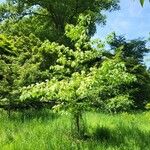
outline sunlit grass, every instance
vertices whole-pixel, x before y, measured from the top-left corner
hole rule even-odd
[[[5,113],[1,113],[0,118],[0,149],[3,150],[83,150],[117,150],[150,150],[150,112],[146,112],[133,114],[124,113],[116,115],[111,115],[99,113],[94,113],[90,112],[86,113],[84,117],[87,123],[87,138],[83,139],[79,139],[72,136],[71,129],[70,116],[64,115],[60,116],[47,111],[45,111],[40,113],[36,112],[34,113],[28,112],[24,117],[17,113],[13,113],[9,119]]]

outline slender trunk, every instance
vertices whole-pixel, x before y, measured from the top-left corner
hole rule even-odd
[[[8,118],[12,117],[11,116],[11,101],[9,99],[8,111]]]
[[[21,119],[22,123],[23,123],[25,119],[25,114],[23,109],[21,112]]]
[[[80,135],[80,114],[78,112],[75,116],[75,120],[77,132],[78,135]]]
[[[9,105],[8,114],[8,118],[12,117],[11,116],[11,112],[10,107]]]
[[[77,136],[78,137],[82,137],[84,134],[84,122],[83,121],[81,112],[77,112],[73,114],[72,121],[72,127],[73,135]]]

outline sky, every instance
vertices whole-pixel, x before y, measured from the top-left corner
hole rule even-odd
[[[107,13],[107,22],[105,26],[103,27],[99,25],[97,27],[97,32],[94,37],[95,38],[99,38],[103,39],[110,33],[114,31],[118,34],[116,35],[123,35],[128,39],[136,39],[140,37],[146,39],[150,38],[150,5],[149,0],[145,0],[144,8],[143,6],[142,8],[138,0],[120,0],[120,7],[121,7],[119,11],[111,12],[112,13]],[[144,61],[149,68],[150,66],[150,60],[148,62],[148,58],[149,60],[150,58],[150,54],[149,54],[145,56]],[[150,46],[150,42],[147,44],[149,48]]]
[[[112,13],[107,13],[107,25],[102,28],[101,26],[97,26],[97,34],[94,36],[99,37],[103,37],[107,34],[113,31],[114,31],[119,34],[123,34],[127,37],[125,38],[131,39],[139,37],[149,37],[150,27],[150,2],[149,4],[148,0],[145,0],[146,3],[145,3],[144,7],[141,7],[139,0],[120,0],[120,4],[121,8],[119,11],[111,12]]]
[[[94,37],[95,38],[99,38],[104,39],[106,35],[114,31],[119,35],[126,35],[124,36],[128,39],[134,39],[139,37],[147,39],[150,37],[149,31],[150,33],[150,5],[149,0],[145,0],[145,3],[144,7],[141,7],[139,0],[120,0],[120,3],[121,9],[118,11],[113,12],[105,14],[107,15],[107,22],[105,26],[97,25],[97,32]],[[150,55],[149,53],[144,59],[145,62],[148,67],[150,67],[150,60],[148,62],[148,59],[150,59]],[[6,0],[0,0],[0,2],[4,2]],[[149,48],[150,46],[150,41],[148,44]]]

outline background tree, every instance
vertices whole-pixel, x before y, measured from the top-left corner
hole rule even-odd
[[[1,5],[0,12],[1,20],[3,21],[7,21],[2,25],[4,25],[3,30],[8,31],[7,33],[11,31],[18,34],[22,33],[26,35],[30,32],[31,32],[37,36],[42,40],[48,39],[51,41],[55,41],[63,43],[67,40],[64,34],[65,32],[65,27],[67,23],[70,24],[76,24],[79,16],[81,13],[85,15],[89,14],[93,17],[91,23],[88,28],[89,28],[89,35],[93,35],[95,33],[96,29],[96,23],[100,23],[105,24],[106,18],[106,17],[103,12],[107,11],[111,11],[115,10],[119,8],[118,3],[120,2],[117,0],[100,0],[96,1],[90,0],[86,1],[80,0],[68,0],[62,1],[54,0],[56,1],[38,0],[33,0],[29,1],[19,0],[20,1],[12,0],[8,0],[6,4]],[[28,24],[27,28],[24,24],[25,24],[28,23]],[[9,18],[9,20],[6,19]],[[10,26],[8,25],[11,24]]]
[[[135,106],[136,107],[140,108],[144,108],[145,104],[150,100],[150,96],[149,92],[150,86],[150,77],[148,73],[147,69],[143,62],[143,58],[149,51],[150,53],[150,49],[146,47],[146,43],[147,41],[141,39],[137,39],[128,41],[122,36],[116,36],[116,34],[112,33],[108,38],[108,44],[109,42],[111,49],[115,52],[113,53],[118,53],[119,48],[121,48],[121,59],[126,62],[127,71],[135,75],[137,79],[137,81],[133,83],[129,89],[131,92],[134,100]]]
[[[3,107],[5,103],[6,105],[7,103],[7,107],[9,110],[9,107],[11,104],[13,100],[13,97],[15,97],[15,91],[17,87],[15,86],[14,79],[16,78],[16,74],[15,71],[16,67],[14,63],[17,56],[17,52],[13,44],[11,39],[6,37],[5,35],[0,35],[0,68],[0,107]]]

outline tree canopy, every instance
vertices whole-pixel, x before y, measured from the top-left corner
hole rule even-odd
[[[54,0],[56,1],[38,0],[33,0],[29,1],[21,0],[8,0],[7,2],[2,5],[1,4],[0,13],[0,19],[3,23],[5,19],[5,23],[2,26],[2,29],[6,28],[5,30],[7,33],[10,32],[13,34],[20,34],[22,33],[28,36],[31,32],[37,36],[42,40],[48,39],[51,41],[55,41],[63,43],[67,40],[64,33],[65,33],[65,28],[66,24],[77,24],[77,21],[80,14],[86,15],[89,14],[92,18],[91,22],[88,27],[89,29],[89,35],[93,35],[95,33],[96,29],[96,23],[103,24],[105,24],[106,20],[106,16],[104,12],[107,11],[111,11],[119,9],[118,0],[97,0],[93,1],[89,0],[88,1],[78,0],[68,0],[62,1]],[[27,26],[24,24],[28,24]]]

